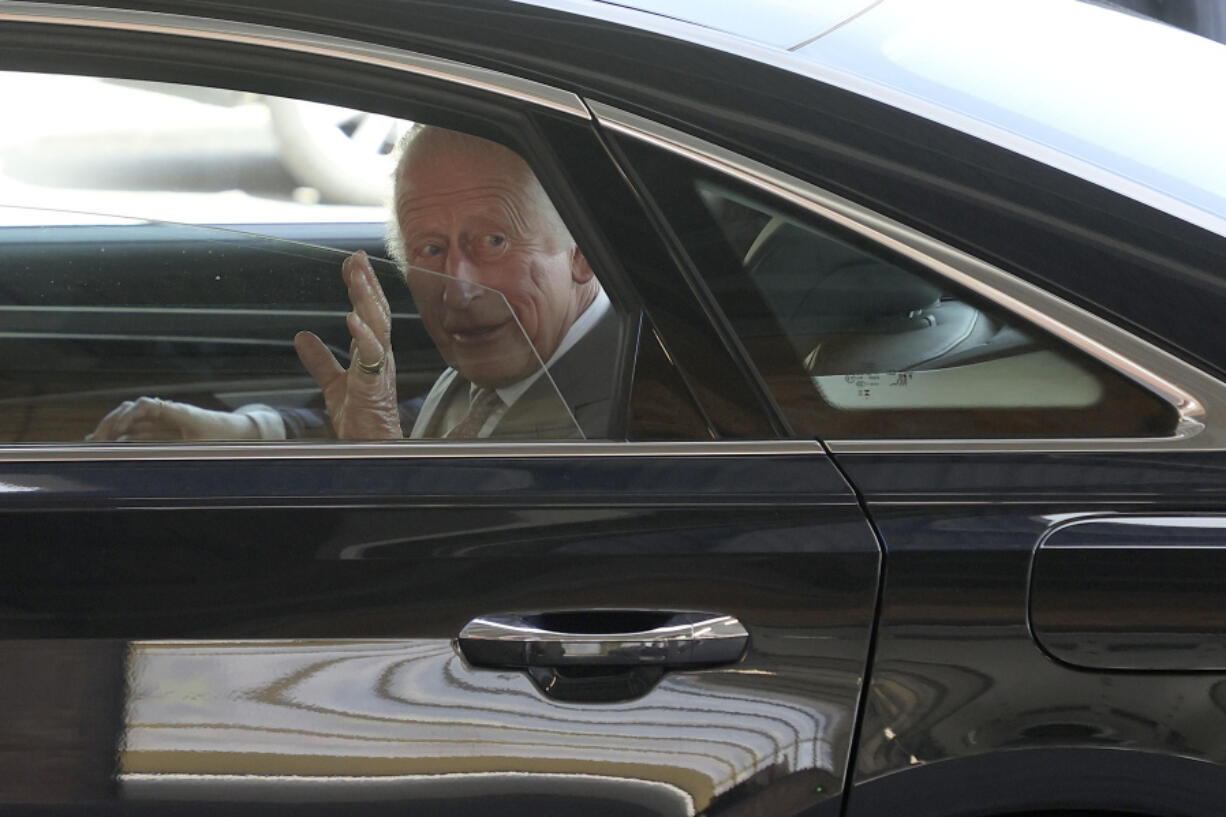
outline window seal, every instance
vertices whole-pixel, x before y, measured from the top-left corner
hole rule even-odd
[[[108,444],[13,444],[0,446],[0,462],[127,461],[277,460],[399,459],[525,459],[554,458],[579,459],[621,457],[730,457],[776,455],[827,455],[820,443],[810,440],[639,442],[609,441],[562,442],[414,441],[356,443],[350,442],[182,443],[173,445],[130,443]],[[6,486],[0,481],[0,494],[6,493]]]
[[[276,27],[169,13],[68,5],[58,5],[14,0],[0,5],[0,22],[75,26],[227,42],[339,59],[354,63],[400,71],[479,89],[587,120],[592,118],[579,97],[573,93],[503,73],[409,51],[342,38]]]

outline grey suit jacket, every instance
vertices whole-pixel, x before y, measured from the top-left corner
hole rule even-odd
[[[507,409],[491,433],[490,439],[607,439],[613,436],[614,404],[619,359],[621,322],[614,310],[610,310],[570,349],[549,367],[549,378],[540,376],[517,401]],[[443,412],[439,408],[450,404],[459,389],[469,390],[472,384],[450,368],[441,377],[450,380],[441,388],[433,389],[423,406],[416,426],[422,438],[439,438]]]

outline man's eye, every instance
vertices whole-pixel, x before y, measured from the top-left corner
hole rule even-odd
[[[499,260],[505,253],[510,245],[506,235],[499,233],[487,233],[481,235],[472,247],[472,251],[477,260],[484,262],[493,262]]]
[[[440,244],[433,241],[415,246],[412,251],[408,260],[411,265],[437,270],[443,262],[447,250]]]

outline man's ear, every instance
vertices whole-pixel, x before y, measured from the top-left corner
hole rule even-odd
[[[594,272],[590,266],[581,250],[576,246],[571,251],[571,272],[572,280],[577,284],[585,284],[592,280],[595,276]]]

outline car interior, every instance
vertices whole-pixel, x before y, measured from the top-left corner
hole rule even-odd
[[[897,438],[1162,436],[1174,433],[1179,417],[1172,404],[1040,328],[862,236],[809,214],[795,212],[720,180],[698,177],[685,212],[692,246],[702,248],[707,285],[786,410],[834,439]]]
[[[1101,399],[1102,387],[1092,375],[1036,341],[1032,336],[913,273],[787,218],[775,215],[764,226],[745,255],[745,269],[760,288],[824,400],[838,408],[892,408],[1089,406]]]
[[[1,337],[6,347],[5,365],[0,373],[0,442],[63,442],[83,439],[106,413],[125,400],[147,395],[186,402],[206,409],[229,410],[252,402],[293,409],[317,404],[320,391],[299,362],[292,341],[297,331],[310,330],[320,336],[344,365],[349,359],[349,336],[344,323],[348,305],[339,269],[346,254],[361,249],[371,256],[393,306],[393,337],[402,394],[424,394],[444,364],[419,321],[401,275],[390,261],[381,261],[383,224],[297,224],[223,228],[109,218],[106,223],[0,227],[0,247],[5,259],[5,274],[0,280]]]

